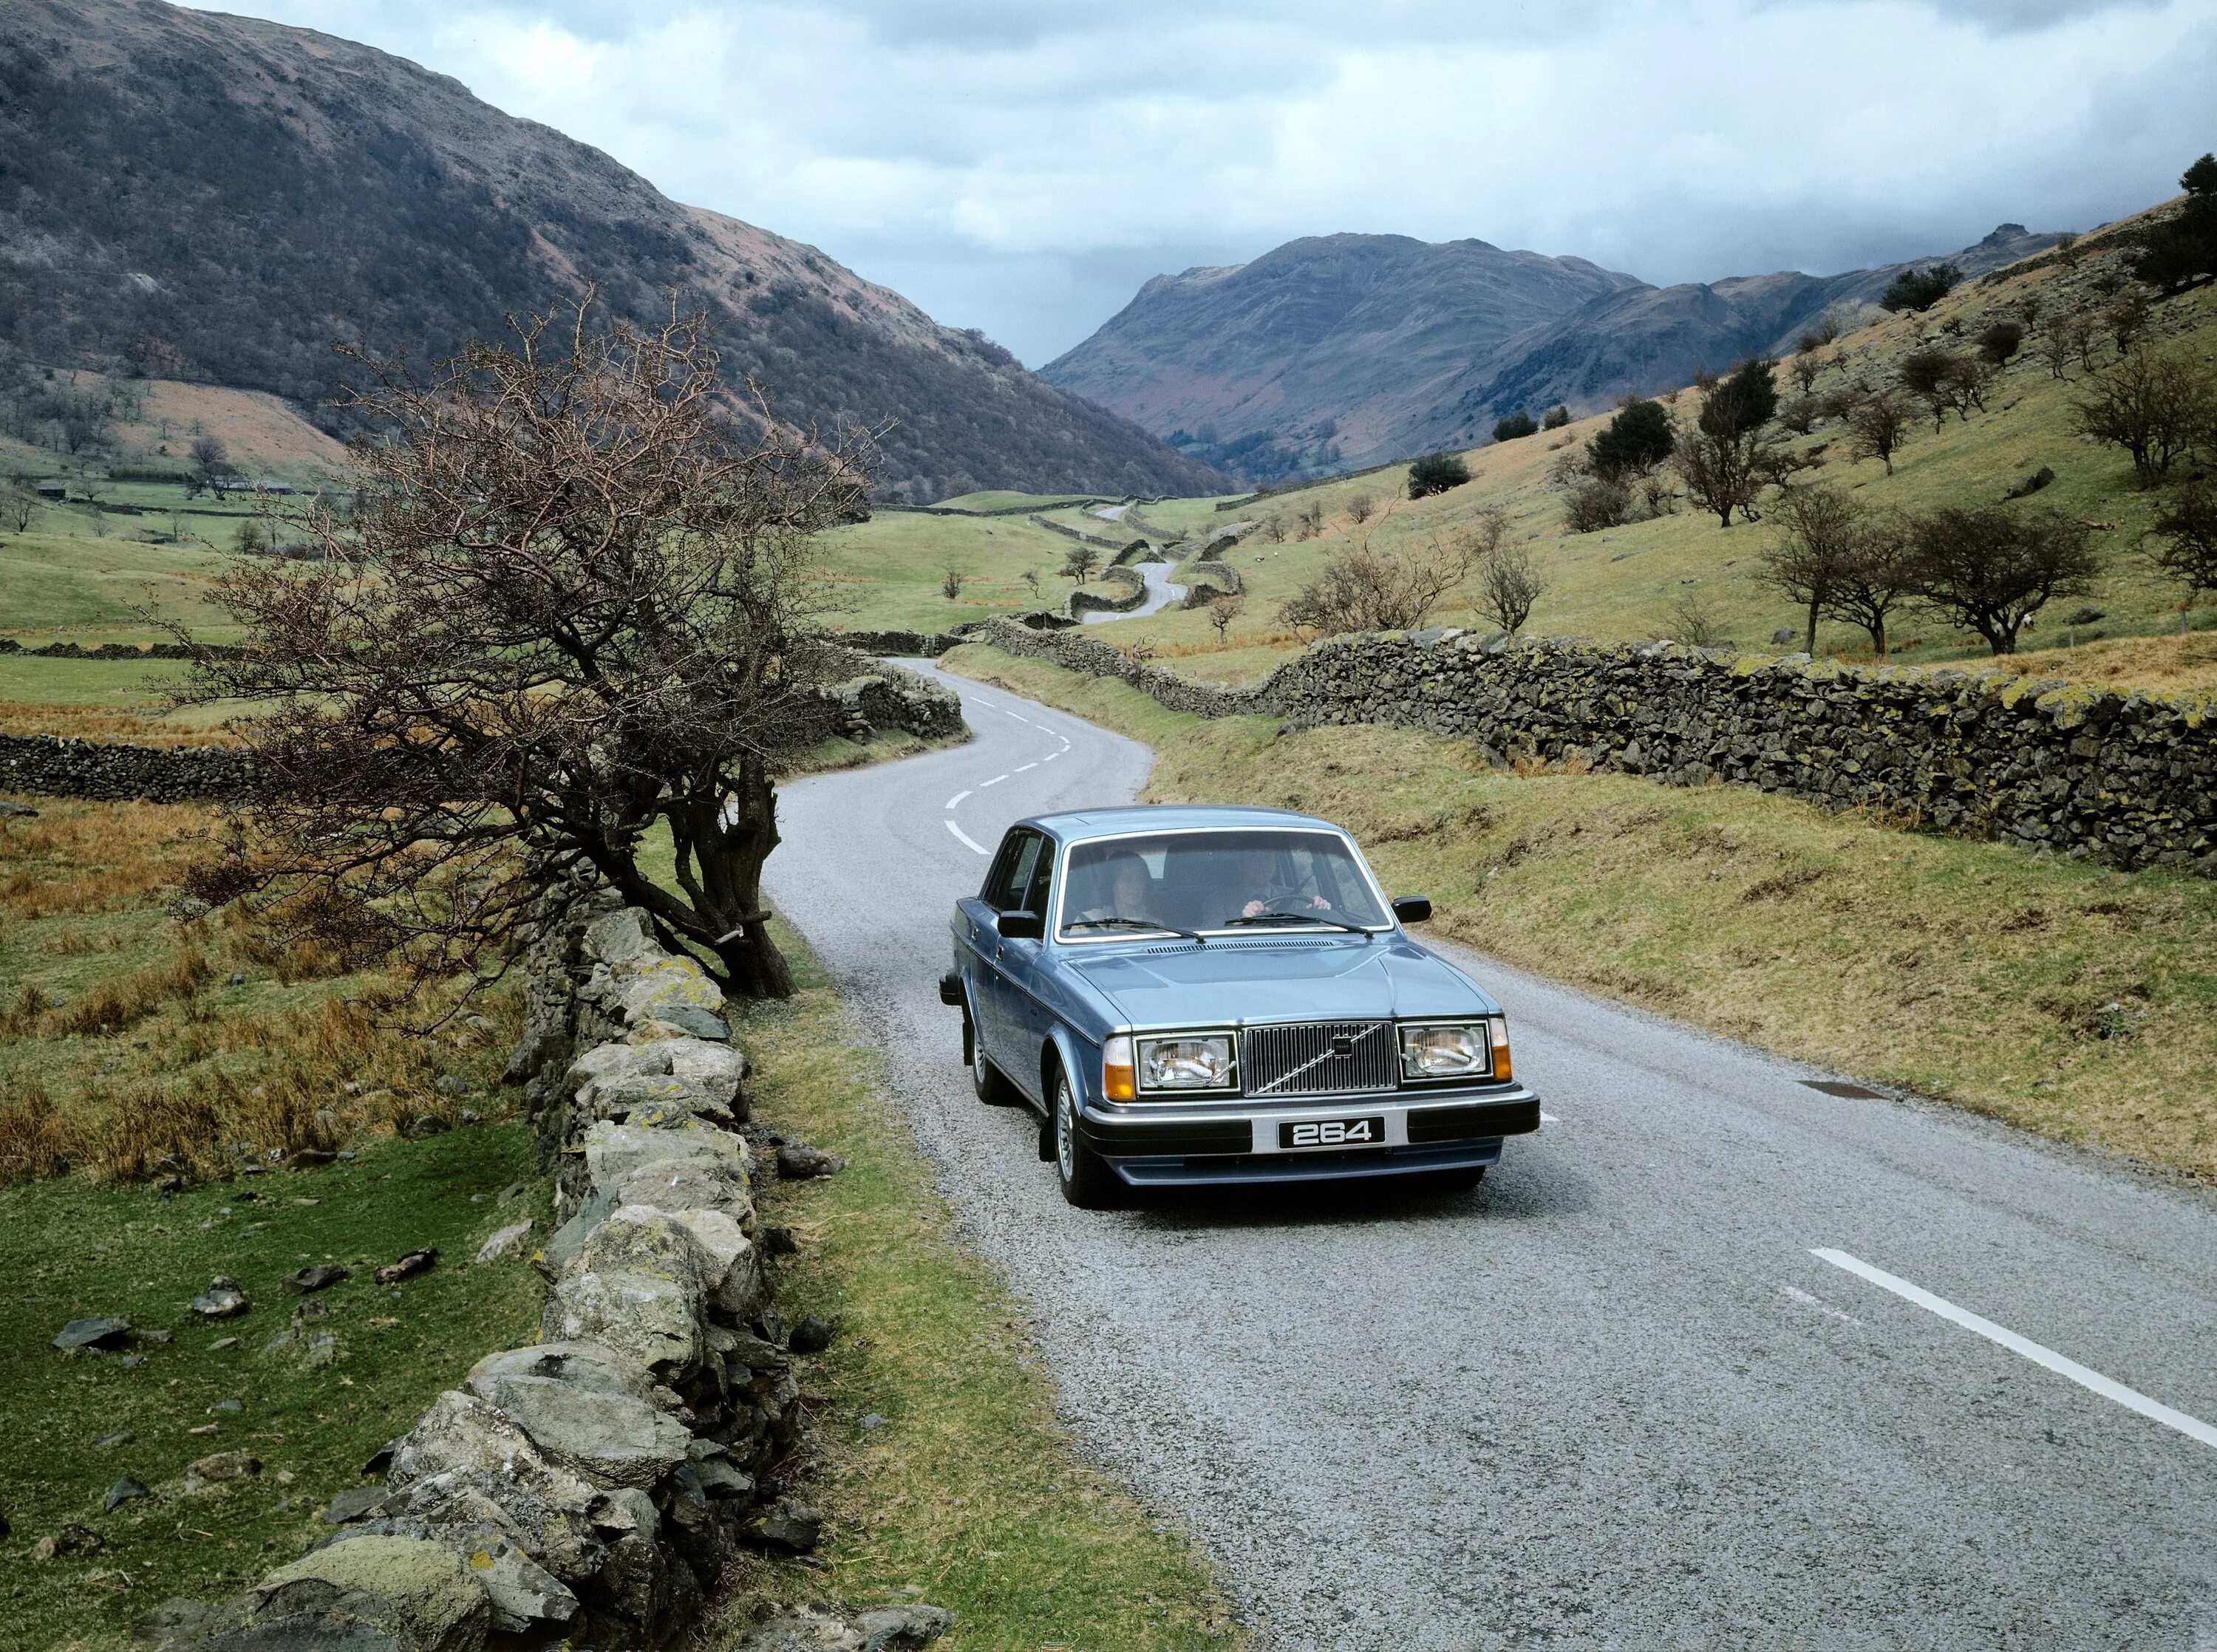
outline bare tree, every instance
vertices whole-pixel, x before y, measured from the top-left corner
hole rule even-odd
[[[1420,546],[1405,543],[1390,549],[1377,546],[1373,533],[1332,553],[1320,576],[1281,607],[1281,622],[1327,635],[1411,629],[1421,626],[1443,597],[1469,574],[1477,552],[1468,535],[1431,534]]]
[[[1513,636],[1521,629],[1548,584],[1543,570],[1527,543],[1498,539],[1484,552],[1477,566],[1478,607],[1503,631]]]
[[[195,437],[190,445],[188,453],[197,486],[201,489],[212,488],[215,478],[228,462],[227,446],[220,437],[204,435]]]
[[[11,484],[0,490],[0,517],[15,534],[26,533],[38,515],[39,502],[36,494],[29,489]]]
[[[2091,322],[2084,315],[2060,312],[2047,317],[2037,334],[2040,355],[2053,379],[2066,379],[2069,366],[2084,357],[2092,332]]]
[[[1997,507],[1974,509],[1943,508],[1912,519],[1910,527],[1911,589],[1918,602],[1941,617],[1982,637],[1996,656],[2015,653],[2021,630],[2042,607],[2057,597],[2086,594],[2099,568],[2084,525],[2054,515],[2023,515]]]
[[[1368,521],[1375,511],[1375,502],[1373,496],[1366,492],[1357,492],[1348,500],[1346,507],[1348,515],[1353,523],[1359,526]]]
[[[1669,616],[1677,640],[1698,648],[1712,648],[1726,644],[1729,639],[1725,636],[1720,616],[1708,595],[1697,589],[1683,591],[1673,603]]]
[[[1893,472],[1893,455],[1906,435],[1911,422],[1910,411],[1896,392],[1883,389],[1857,401],[1845,416],[1853,452],[1859,457],[1880,457],[1889,476]]]
[[[2151,558],[2159,573],[2185,587],[2186,595],[2180,610],[2180,629],[2184,632],[2186,613],[2204,591],[2217,591],[2217,486],[2201,479],[2189,480],[2155,516],[2150,535],[2162,542],[2151,551]]]
[[[1305,540],[1320,533],[1325,517],[1321,502],[1312,500],[1296,512],[1295,520],[1299,528],[1298,538]]]
[[[1788,488],[1769,509],[1769,518],[1779,529],[1776,538],[1761,557],[1756,578],[1806,611],[1804,651],[1814,655],[1818,625],[1844,570],[1859,554],[1863,512],[1851,498],[1826,487]]]
[[[1869,636],[1874,651],[1882,662],[1889,656],[1888,620],[1910,597],[1913,581],[1913,549],[1907,523],[1893,513],[1872,512],[1863,520],[1852,555],[1834,573],[1824,609],[1828,617],[1862,627]]]
[[[950,565],[943,570],[941,587],[944,597],[950,601],[959,599],[961,590],[970,577],[966,571]]]
[[[497,968],[533,895],[523,850],[588,866],[648,917],[664,942],[712,955],[729,991],[783,996],[792,986],[760,896],[761,866],[778,841],[774,780],[781,766],[837,727],[824,687],[844,671],[816,623],[830,599],[813,558],[818,534],[862,511],[874,446],[869,434],[793,431],[757,399],[744,428],[730,421],[703,320],[675,316],[658,330],[598,329],[583,304],[575,311],[523,317],[506,344],[476,343],[420,380],[402,367],[373,361],[351,406],[388,436],[355,450],[361,489],[351,531],[318,513],[307,522],[323,557],[306,564],[243,557],[225,567],[213,595],[247,639],[236,658],[199,652],[187,702],[244,701],[259,709],[246,725],[257,757],[256,792],[232,818],[225,854],[193,880],[206,898],[280,890],[318,931],[366,955],[396,955],[420,971]],[[675,863],[667,883],[649,872],[658,844]]]
[[[2217,428],[2217,380],[2205,369],[2194,349],[2183,342],[2136,347],[2087,385],[2073,404],[2074,422],[2080,432],[2128,451],[2142,486],[2152,486],[2168,473],[2175,460]]]
[[[1795,465],[1768,426],[1779,402],[1769,361],[1758,358],[1745,362],[1708,391],[1695,429],[1678,433],[1672,459],[1691,496],[1706,509],[1718,514],[1721,526],[1729,528],[1736,513],[1744,520],[1755,521],[1754,503],[1765,488],[1782,482]]]
[[[1035,602],[1041,595],[1041,575],[1038,570],[1027,568],[1020,576]]]
[[[1208,604],[1207,620],[1216,635],[1220,647],[1226,642],[1228,630],[1244,611],[1245,597],[1237,594],[1226,594],[1213,600]]]

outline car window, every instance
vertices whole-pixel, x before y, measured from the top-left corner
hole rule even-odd
[[[1049,897],[1054,859],[1051,840],[1038,839],[1040,851],[1022,899],[1023,909],[1044,918],[1048,915]]]
[[[1079,843],[1066,856],[1065,890],[1060,919],[1063,934],[1079,938],[1131,931],[1131,925],[1102,921],[1128,919],[1180,928],[1213,931],[1260,918],[1288,928],[1306,911],[1374,928],[1390,922],[1347,842],[1335,832],[1256,829],[1181,833]]]
[[[1012,910],[1022,906],[1041,860],[1045,840],[1037,833],[1016,828],[1004,841],[981,898],[997,910]]]

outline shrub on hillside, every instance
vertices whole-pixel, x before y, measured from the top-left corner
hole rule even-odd
[[[1992,324],[1981,332],[1978,340],[1978,348],[1982,357],[1996,367],[2003,367],[2018,352],[2025,336],[2026,328],[2015,320],[2004,320]]]
[[[2136,279],[2168,293],[2217,275],[2217,154],[2206,154],[2188,169],[2180,180],[2187,198],[2175,214],[2160,222],[2150,225],[2139,232],[2140,245],[2130,262]]]
[[[2181,609],[2181,630],[2184,628],[2185,610],[2194,605],[2202,592],[2217,591],[2217,485],[2198,479],[2188,482],[2155,516],[2150,533],[2159,543],[2152,549],[2151,557],[2158,572],[2185,587],[2186,595]]]
[[[1586,451],[1590,467],[1596,475],[1613,481],[1650,473],[1670,456],[1675,433],[1667,410],[1657,401],[1636,398],[1621,407],[1605,428],[1589,440]]]
[[[1707,393],[1695,429],[1678,434],[1671,460],[1695,501],[1719,515],[1721,527],[1730,527],[1736,513],[1744,520],[1754,521],[1753,504],[1764,489],[1783,481],[1797,464],[1768,428],[1779,402],[1773,375],[1775,364],[1765,358],[1751,358]]]
[[[2217,381],[2192,348],[2181,342],[2136,347],[2086,385],[2073,404],[2073,420],[2081,433],[2127,449],[2143,486],[2152,486],[2166,476],[2176,460],[2199,442],[2217,447]]]
[[[1528,412],[1521,410],[1498,421],[1491,430],[1494,441],[1504,442],[1525,438],[1535,434],[1539,427]]]
[[[1459,453],[1442,453],[1423,456],[1413,462],[1409,472],[1408,493],[1411,499],[1421,499],[1467,484],[1471,479],[1467,465]]]
[[[2057,598],[2089,593],[2099,567],[2086,524],[2051,513],[2024,515],[1998,506],[1974,509],[1942,508],[1910,521],[1907,582],[1918,603],[1946,620],[1985,638],[1995,656],[2015,653],[2021,632],[2045,604]]]
[[[1480,548],[1469,535],[1433,535],[1423,543],[1380,548],[1367,537],[1333,553],[1319,576],[1281,607],[1279,618],[1284,625],[1326,635],[1420,628],[1441,600],[1468,575]]]
[[[1542,420],[1542,428],[1549,430],[1559,428],[1568,425],[1572,421],[1572,414],[1566,404],[1559,404],[1547,410]]]
[[[1621,526],[1629,519],[1633,506],[1633,494],[1627,484],[1620,479],[1596,476],[1578,485],[1571,494],[1565,506],[1565,524],[1572,533],[1589,533]]]
[[[1920,269],[1905,269],[1897,274],[1879,299],[1880,307],[1891,312],[1921,312],[1929,309],[1948,293],[1964,277],[1960,268],[1951,263],[1943,263]]]

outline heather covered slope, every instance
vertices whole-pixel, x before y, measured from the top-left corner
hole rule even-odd
[[[1753,354],[1785,350],[1831,309],[1861,315],[1904,265],[1819,277],[1791,272],[1658,288],[1578,259],[1505,251],[1473,239],[1432,245],[1399,237],[1339,235],[1294,241],[1246,265],[1158,277],[1092,337],[1041,370],[1045,376],[1131,418],[1180,448],[1253,480],[1331,472],[1484,441],[1499,415],[1565,404],[1581,413],[1601,410],[1627,392],[1654,393]],[[1945,256],[1973,277],[2046,249],[2055,237],[2005,224],[1977,244]]]
[[[887,493],[920,500],[989,484],[1114,492],[1207,491],[1220,478],[1102,410],[1044,383],[982,337],[941,327],[901,296],[863,280],[811,248],[726,217],[674,203],[603,153],[478,101],[460,83],[373,49],[310,31],[139,0],[0,0],[0,342],[29,361],[263,390],[311,408],[330,398],[343,375],[330,343],[343,337],[420,360],[500,330],[507,312],[579,292],[590,279],[619,312],[652,314],[671,287],[710,307],[730,375],[755,377],[789,416],[896,422],[886,440]]]

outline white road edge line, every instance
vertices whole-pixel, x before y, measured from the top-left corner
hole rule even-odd
[[[1006,773],[980,782],[979,789],[983,789],[1001,782],[1010,777]]]
[[[973,793],[970,790],[965,790],[948,800],[944,808],[950,811],[954,808]]]
[[[2217,1448],[2217,1428],[2165,1405],[2037,1343],[1840,1250],[1813,1248],[1811,1254],[2023,1357],[2109,1400],[2213,1448]]]
[[[991,851],[971,838],[953,820],[948,820],[943,823],[955,838],[980,855],[989,854]]]

